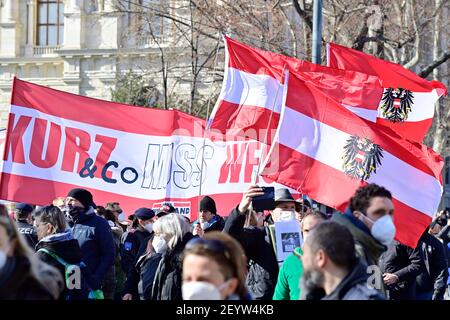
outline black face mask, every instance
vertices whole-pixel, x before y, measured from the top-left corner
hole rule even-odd
[[[79,216],[81,214],[85,212],[85,209],[81,207],[68,205],[68,207],[67,205],[64,211],[68,214],[65,215],[71,216],[69,217],[75,218]]]

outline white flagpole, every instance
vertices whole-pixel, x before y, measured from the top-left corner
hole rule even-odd
[[[275,105],[277,102],[280,87],[286,85],[285,82],[285,78],[286,64],[284,64],[281,76],[281,80],[283,84],[280,84],[277,89],[274,101],[272,105],[269,119],[264,140],[261,150],[261,154],[260,155],[257,169],[256,174],[254,174],[252,183],[254,186],[257,182],[257,179],[259,174],[260,168],[262,161],[264,148],[266,147],[268,136],[269,130],[273,115],[274,111]]]
[[[198,206],[199,209],[200,205],[200,198],[202,194],[203,174],[204,153],[206,142],[206,132],[208,127],[208,123],[210,114],[210,103],[212,95],[213,89],[211,89],[207,102],[207,108],[206,123],[203,138],[202,155],[201,159],[200,178],[199,189]],[[217,45],[215,59],[212,78],[213,78],[212,86],[210,87],[213,87],[218,61],[218,55],[220,44],[221,37],[221,33],[219,32]]]

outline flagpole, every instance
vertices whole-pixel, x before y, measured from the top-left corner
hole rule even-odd
[[[210,112],[210,103],[213,89],[212,91],[211,89],[207,102],[207,111],[205,129],[203,135],[202,157],[201,158],[200,179],[199,188],[198,205],[198,209],[200,206],[200,198],[202,194],[203,174],[204,153],[206,142],[206,134]],[[218,38],[216,52],[214,65],[213,72],[213,85],[216,72],[218,61],[218,55],[220,44],[221,37],[221,33],[219,31]]]
[[[258,163],[257,171],[252,180],[252,184],[255,185],[257,182],[257,180],[263,156],[263,151],[267,143],[268,136],[269,130],[273,115],[276,102],[277,102],[279,90],[282,85],[279,85],[276,92],[274,102],[273,102],[270,114],[268,123],[264,140],[261,150],[261,152]],[[285,79],[284,79],[286,68],[286,64],[284,64],[281,76],[281,81],[285,86]]]

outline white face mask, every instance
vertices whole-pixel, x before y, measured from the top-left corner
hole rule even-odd
[[[207,221],[203,221],[205,222],[200,223],[200,225],[202,229],[203,230],[207,229],[209,226],[209,222]]]
[[[218,287],[216,287],[212,284],[208,282],[195,281],[193,282],[184,282],[182,285],[182,294],[183,300],[223,300],[220,291],[225,288],[229,281],[224,282],[223,284]]]
[[[295,212],[293,211],[281,211],[279,217],[280,217],[279,220],[282,221],[289,221],[296,220]]]
[[[164,253],[167,249],[168,248],[166,240],[160,236],[155,236],[153,239],[152,244],[153,248],[154,248],[156,253]]]
[[[384,245],[387,246],[394,240],[396,229],[391,216],[389,215],[385,215],[375,221],[371,229],[371,232],[372,236]]]
[[[7,261],[7,256],[5,252],[4,251],[0,251],[0,270],[2,270],[5,265]]]
[[[154,232],[153,231],[153,223],[149,223],[145,225],[144,228],[144,229],[150,233]]]

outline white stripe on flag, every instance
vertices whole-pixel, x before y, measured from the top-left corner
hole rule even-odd
[[[252,74],[238,70],[234,68],[227,68],[224,80],[224,85],[219,100],[224,100],[235,104],[253,106],[264,108],[270,110],[274,107],[274,112],[280,113],[282,103],[284,86],[277,80],[270,76],[262,74]],[[277,100],[274,106],[275,95]]]
[[[412,111],[408,114],[408,118],[404,122],[416,122],[426,120],[433,118],[434,114],[435,107],[435,103],[439,98],[436,88],[430,92],[413,92],[414,97],[413,100]],[[378,109],[378,118],[384,118],[382,114],[383,112],[381,108],[384,102],[381,99]]]
[[[377,110],[370,110],[365,108],[361,108],[349,106],[347,105],[343,105],[344,107],[353,113],[362,118],[375,123],[377,118]]]
[[[279,143],[297,151],[333,168],[342,172],[344,148],[347,140],[351,135],[309,117],[286,106],[282,117],[277,138]],[[397,158],[388,152],[384,151],[381,165],[377,169],[377,174],[373,173],[368,181],[381,185],[390,190],[395,198],[409,206],[430,216],[434,214],[440,199],[442,187],[437,179]],[[420,185],[420,192],[416,189]]]

